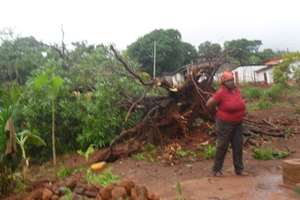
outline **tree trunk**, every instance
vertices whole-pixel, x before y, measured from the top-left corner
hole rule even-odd
[[[53,160],[53,165],[56,166],[56,153],[55,138],[55,99],[53,99],[52,102],[52,144]]]

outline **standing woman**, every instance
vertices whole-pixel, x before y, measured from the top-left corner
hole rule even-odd
[[[237,175],[243,175],[244,166],[243,163],[243,128],[242,126],[243,118],[245,115],[245,101],[241,98],[240,91],[235,85],[234,78],[232,72],[224,71],[221,77],[221,86],[215,94],[207,101],[206,106],[210,109],[217,108],[216,118],[217,136],[217,149],[213,167],[212,170],[213,176],[218,176],[222,175],[222,169],[225,156],[230,143],[232,147],[234,168]]]

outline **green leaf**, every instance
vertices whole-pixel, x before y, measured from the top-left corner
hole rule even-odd
[[[39,136],[32,133],[28,130],[25,130],[17,134],[24,138],[25,137],[27,137],[27,140],[25,140],[29,142],[28,143],[38,146],[46,146],[46,144],[44,140],[40,137]]]

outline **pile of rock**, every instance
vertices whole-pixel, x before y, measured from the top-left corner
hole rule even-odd
[[[71,197],[71,199],[76,200],[94,199],[99,200],[159,200],[160,198],[155,194],[149,192],[145,186],[141,186],[137,185],[132,181],[125,180],[118,183],[111,184],[105,187],[103,187],[96,185],[92,185],[85,183],[80,182],[80,180],[75,178],[70,177],[70,178],[62,183],[56,183],[54,184],[48,183],[39,188],[34,189],[30,194],[25,200],[58,200],[65,196]]]

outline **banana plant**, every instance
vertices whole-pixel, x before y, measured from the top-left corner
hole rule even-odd
[[[23,161],[25,164],[23,164],[23,175],[24,179],[26,176],[26,172],[29,167],[29,157],[27,157],[27,152],[26,154],[27,146],[30,144],[36,146],[46,146],[46,144],[44,140],[42,138],[28,130],[24,130],[16,134],[16,141],[20,148],[22,153],[22,157]]]

